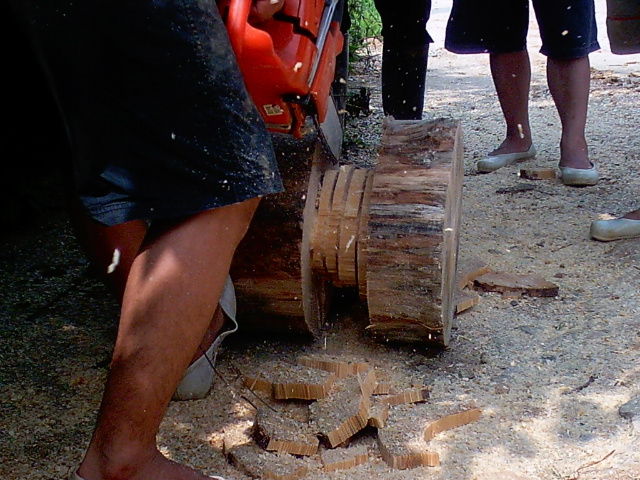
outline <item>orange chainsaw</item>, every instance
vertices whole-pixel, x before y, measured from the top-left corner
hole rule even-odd
[[[261,114],[269,130],[273,132],[288,134],[300,139],[315,128],[334,156],[339,160],[342,141],[342,126],[339,113],[332,95],[332,84],[335,78],[337,57],[343,51],[344,39],[340,29],[340,22],[344,0],[285,0],[282,8],[269,20],[253,25],[248,21],[252,0],[220,0],[218,4],[249,93]]]

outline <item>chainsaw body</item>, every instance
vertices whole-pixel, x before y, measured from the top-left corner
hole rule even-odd
[[[284,6],[274,17],[257,25],[250,24],[249,19],[251,0],[223,0],[219,4],[237,60],[244,77],[246,87],[270,131],[289,134],[298,138],[303,136],[307,127],[307,118],[312,117],[319,126],[327,121],[327,116],[334,115],[335,108],[332,104],[331,89],[336,67],[336,58],[342,50],[344,42],[339,22],[335,20],[335,10],[340,0],[284,0]]]

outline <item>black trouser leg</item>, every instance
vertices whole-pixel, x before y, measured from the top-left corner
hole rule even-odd
[[[431,0],[374,0],[382,21],[383,50],[382,65],[382,99],[384,114],[393,116],[397,119],[421,119],[423,110],[428,53],[428,44],[433,41],[426,30],[431,8]]]
[[[421,119],[424,105],[425,84],[429,44],[410,47],[386,40],[383,47],[382,68],[382,102],[385,115],[390,115],[397,119],[405,120],[416,119]]]

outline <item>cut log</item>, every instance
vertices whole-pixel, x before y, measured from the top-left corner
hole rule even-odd
[[[533,297],[554,297],[558,295],[559,289],[558,285],[548,281],[539,275],[533,274],[521,275],[508,273],[494,272],[489,272],[475,279],[474,283],[476,287],[484,291],[490,292],[511,293],[513,292],[526,294]]]
[[[310,238],[317,215],[316,204],[324,172],[336,167],[326,156],[319,153],[321,148],[320,143],[310,143],[307,148],[292,148],[284,138],[277,142],[278,163],[285,187],[285,192],[267,196],[262,200],[249,229],[236,251],[230,272],[235,286],[238,299],[238,318],[244,331],[258,331],[279,332],[315,336],[325,324],[333,286],[321,275],[316,275],[311,267]]]
[[[238,316],[245,329],[317,336],[325,324],[334,288],[356,288],[362,300],[366,300],[370,317],[368,331],[381,340],[448,345],[455,302],[453,290],[458,252],[462,182],[462,142],[459,122],[441,119],[432,121],[398,121],[386,119],[384,125],[382,146],[375,171],[347,166],[339,167],[321,154],[319,144],[312,145],[316,154],[295,157],[285,143],[279,163],[286,189],[285,193],[267,196],[261,203],[249,230],[237,250],[231,269],[238,297]]]
[[[310,405],[311,423],[316,430],[325,437],[330,447],[334,448],[349,439],[367,425],[369,417],[370,398],[376,383],[374,370],[370,369],[361,379],[360,375],[351,376],[336,383],[329,396]]]
[[[286,417],[279,413],[266,409],[260,409],[257,413],[253,429],[254,437],[258,445],[268,451],[274,451],[278,453],[288,453],[298,455],[309,456],[317,453],[319,445],[319,440],[308,424],[296,421]]]
[[[345,470],[366,463],[368,459],[368,451],[367,446],[363,445],[358,447],[341,448],[326,450],[321,453],[321,459],[324,471],[329,472],[340,470]]]
[[[225,451],[228,461],[241,471],[252,478],[257,478],[265,480],[297,480],[302,478],[307,474],[309,469],[306,462],[288,454],[277,454],[265,451],[255,444],[245,444],[231,447],[230,449]]]
[[[448,344],[455,305],[454,296],[460,225],[463,171],[461,130],[459,122],[442,119],[431,121],[398,121],[386,119],[383,126],[382,144],[375,170],[369,210],[368,233],[365,243],[367,298],[370,320],[367,330],[380,340],[416,343],[431,343],[443,346]]]

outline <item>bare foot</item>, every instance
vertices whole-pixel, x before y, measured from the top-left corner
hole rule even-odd
[[[590,169],[593,165],[588,156],[588,149],[586,143],[587,142],[582,139],[572,142],[562,141],[560,146],[561,156],[559,164],[560,167],[567,167],[579,169]]]
[[[506,154],[527,152],[531,146],[532,142],[526,139],[508,137],[502,142],[500,146],[488,154],[488,156],[494,156],[502,154]]]
[[[149,461],[141,465],[128,465],[124,468],[120,468],[110,472],[108,467],[97,467],[91,468],[83,463],[78,472],[83,480],[194,480],[224,480],[223,477],[216,476],[212,477],[206,476],[196,471],[191,468],[177,463],[166,458],[160,452],[156,451]]]

